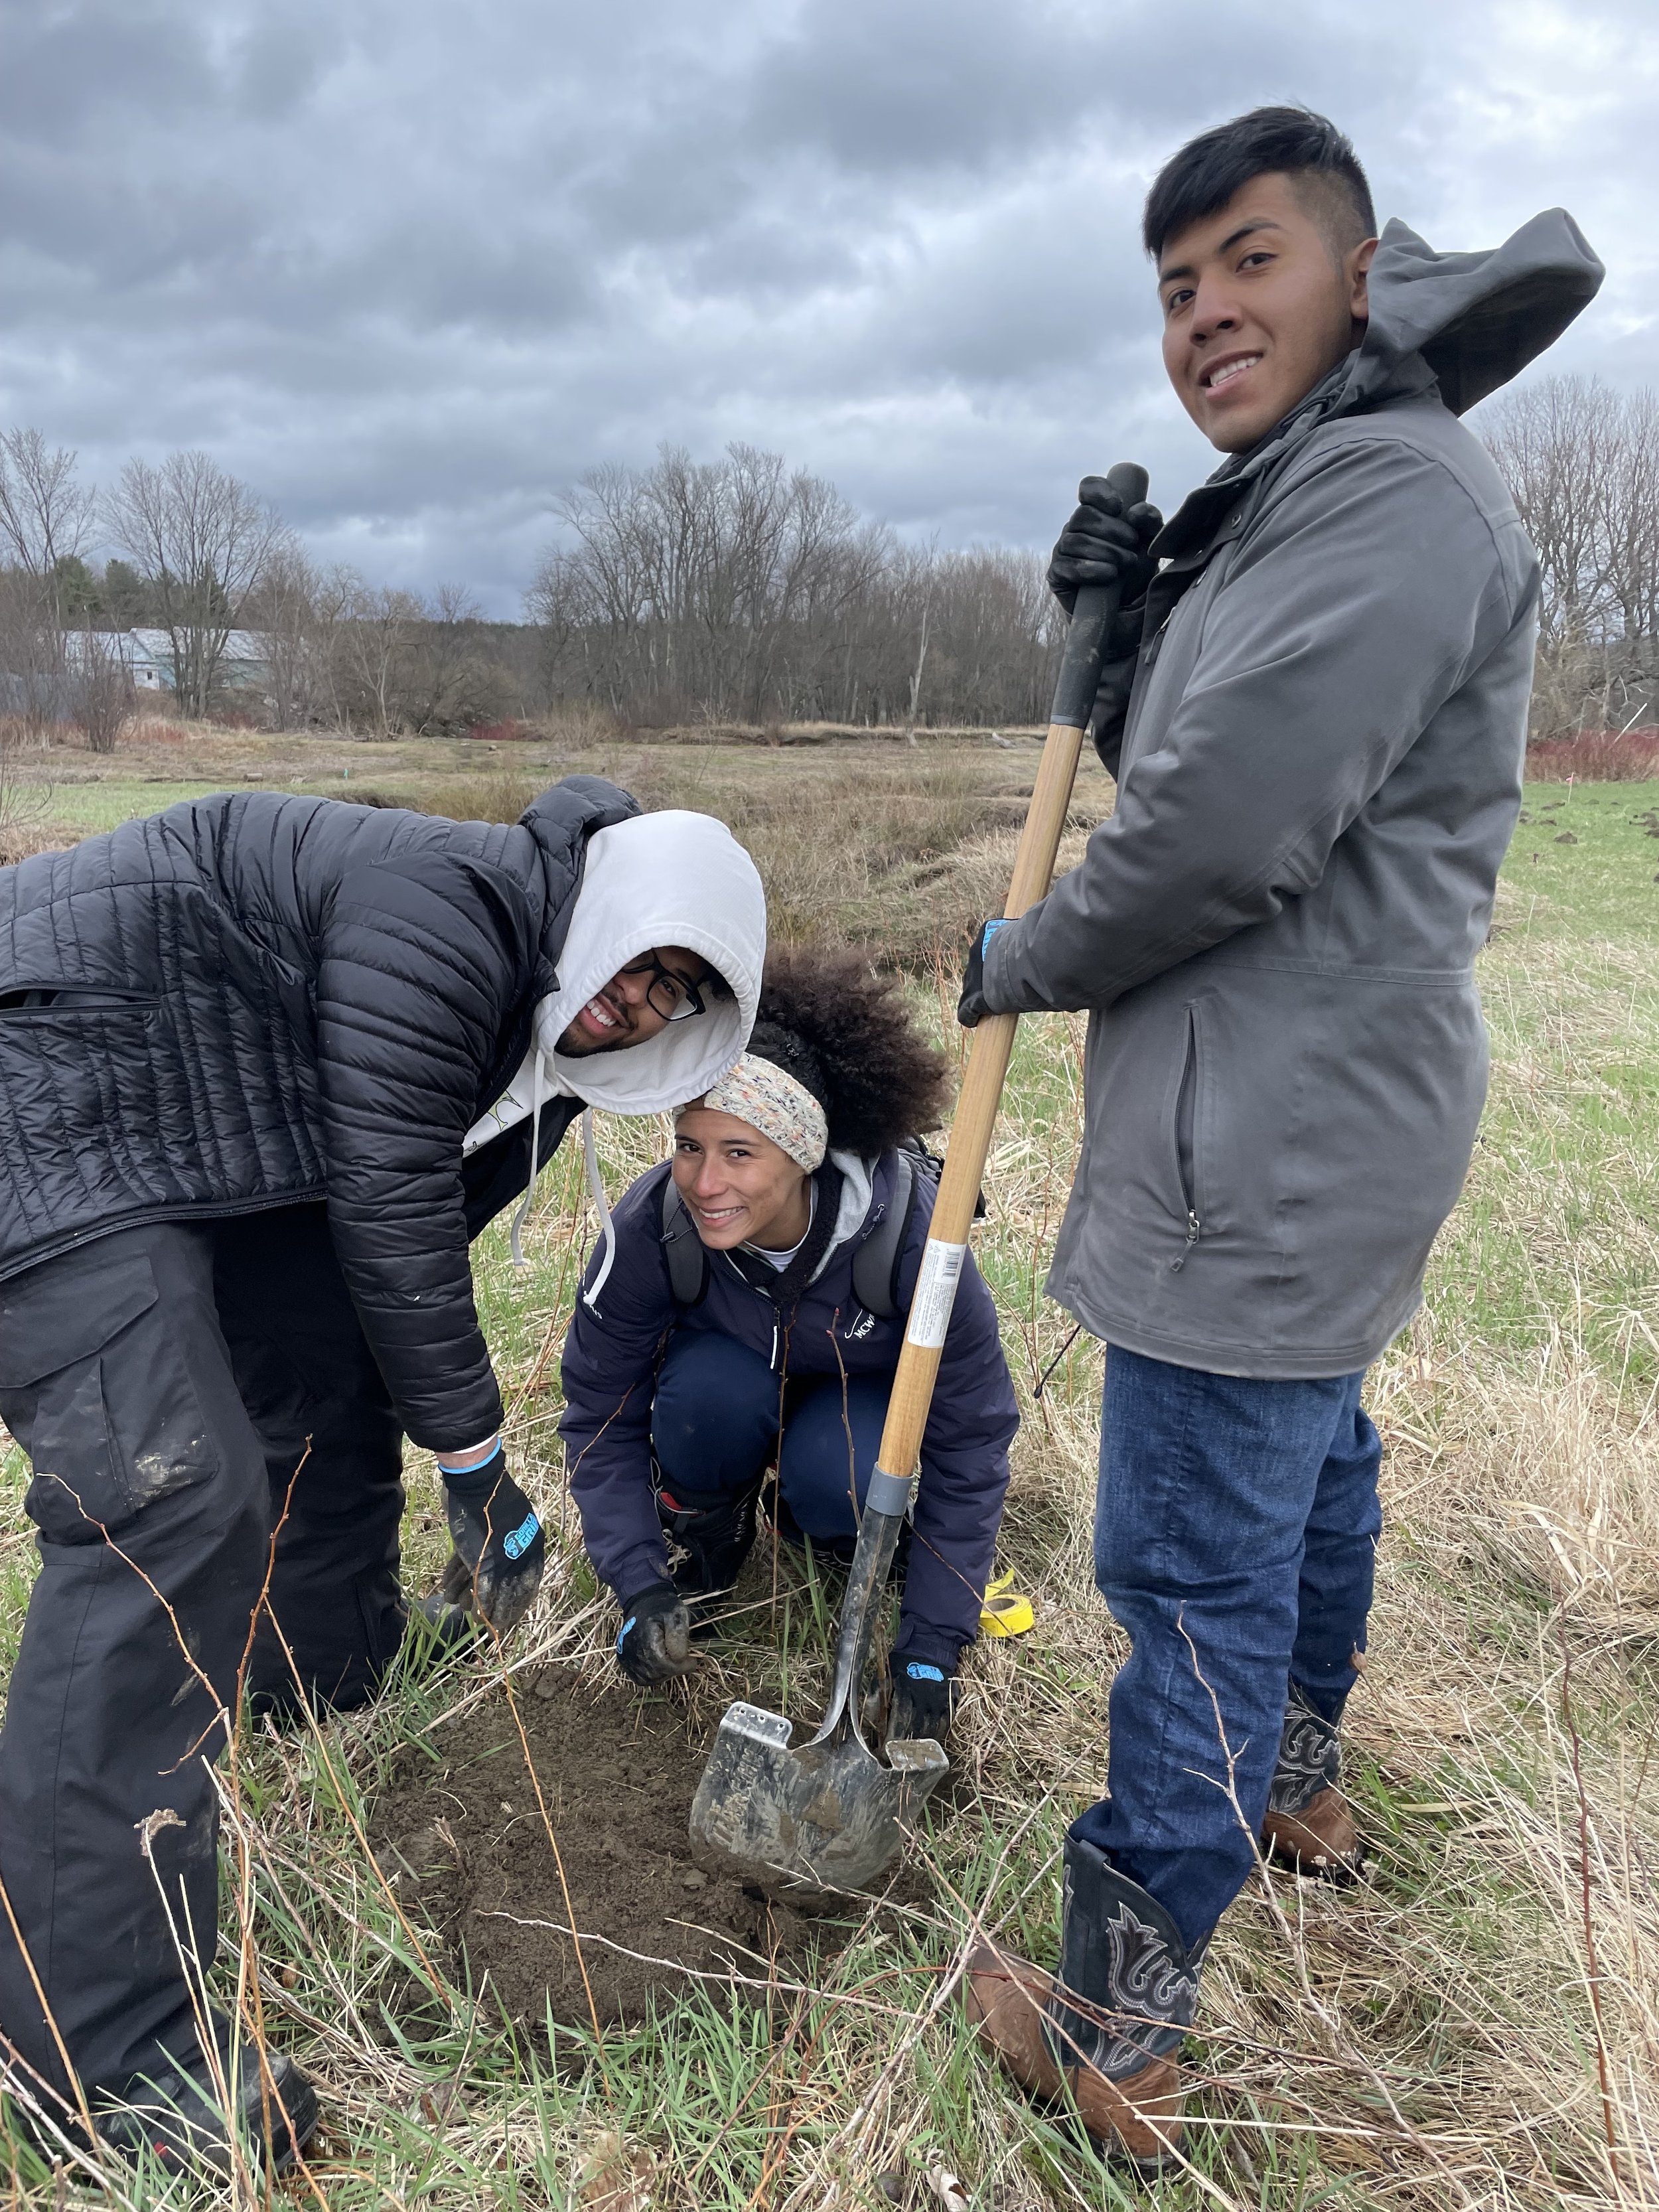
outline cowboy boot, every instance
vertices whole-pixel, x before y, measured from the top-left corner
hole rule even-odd
[[[1176,2056],[1195,2012],[1200,1972],[1208,1938],[1188,1951],[1172,1917],[1146,1890],[1118,1872],[1097,1847],[1073,1836],[1066,1844],[1060,1965],[1055,1978],[981,1939],[965,1962],[968,2016],[1004,2067],[1029,2094],[1045,2103],[1071,2100],[1088,2134],[1106,2155],[1151,2173],[1167,2162],[1182,2141],[1182,2092]]]
[[[1352,1814],[1340,1787],[1341,1751],[1337,1723],[1321,1715],[1294,1681],[1290,1686],[1277,1765],[1272,1779],[1261,1840],[1265,1856],[1301,1875],[1317,1876],[1343,1886],[1358,1880],[1364,1862]]]

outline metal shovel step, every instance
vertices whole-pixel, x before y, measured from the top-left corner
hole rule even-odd
[[[832,1693],[823,1726],[799,1751],[789,1747],[793,1726],[787,1717],[741,1700],[727,1708],[696,1794],[690,1819],[693,1856],[705,1867],[800,1905],[870,1886],[892,1862],[926,1798],[948,1769],[947,1754],[932,1739],[889,1741],[885,1765],[863,1740],[856,1694],[869,1653],[877,1595],[885,1584],[910,1489],[877,1471],[872,1480],[843,1607]],[[877,1499],[897,1504],[896,1511],[878,1510]]]

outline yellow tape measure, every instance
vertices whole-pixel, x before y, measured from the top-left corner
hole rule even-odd
[[[1014,1589],[1012,1571],[990,1583],[984,1594],[981,1621],[981,1630],[990,1637],[1006,1638],[1024,1634],[1034,1626],[1034,1610],[1030,1600]]]

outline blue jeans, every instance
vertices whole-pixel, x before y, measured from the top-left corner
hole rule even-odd
[[[1334,1720],[1356,1677],[1351,1658],[1364,1649],[1381,1519],[1376,1490],[1381,1441],[1358,1402],[1362,1374],[1310,1382],[1240,1379],[1164,1364],[1112,1346],[1108,1351],[1095,1539],[1097,1583],[1133,1646],[1110,1690],[1108,1795],[1073,1826],[1171,1912],[1189,1947],[1207,1934],[1250,1874],[1279,1746],[1288,1685],[1293,1680],[1325,1717]],[[1238,1809],[1229,1800],[1225,1734]]]
[[[682,1506],[700,1507],[757,1485],[776,1447],[781,1495],[799,1531],[818,1543],[850,1552],[884,1422],[890,1377],[848,1377],[844,1389],[840,1376],[802,1377],[781,1390],[781,1379],[760,1353],[720,1332],[680,1329],[673,1337],[659,1373],[652,1417],[652,1445],[665,1489]]]

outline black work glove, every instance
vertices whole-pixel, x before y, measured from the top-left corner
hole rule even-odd
[[[655,1582],[621,1604],[623,1619],[616,1645],[618,1664],[629,1680],[642,1686],[650,1686],[691,1672],[690,1639],[691,1620],[688,1606],[670,1581]]]
[[[442,1582],[443,1595],[466,1611],[477,1609],[498,1635],[506,1636],[526,1612],[539,1588],[544,1565],[545,1539],[538,1514],[527,1496],[507,1473],[504,1452],[500,1449],[479,1468],[459,1471],[440,1470],[445,1485],[447,1515],[455,1551]]]
[[[985,952],[991,936],[1006,924],[1004,919],[994,919],[983,923],[975,933],[966,960],[957,1017],[961,1026],[974,1028],[985,1015],[992,1012],[983,995]]]
[[[1048,586],[1070,617],[1079,586],[1116,585],[1119,588],[1120,620],[1109,643],[1108,659],[1121,657],[1119,635],[1124,611],[1136,608],[1144,597],[1158,566],[1147,550],[1164,526],[1160,511],[1145,501],[1125,509],[1122,501],[1103,477],[1087,477],[1079,483],[1079,503],[1056,543],[1048,574]],[[1139,645],[1139,620],[1135,621],[1127,651],[1132,653]]]
[[[892,1659],[892,1686],[886,1735],[888,1741],[930,1738],[944,1747],[953,1715],[957,1687],[953,1672],[933,1662],[895,1654]]]

